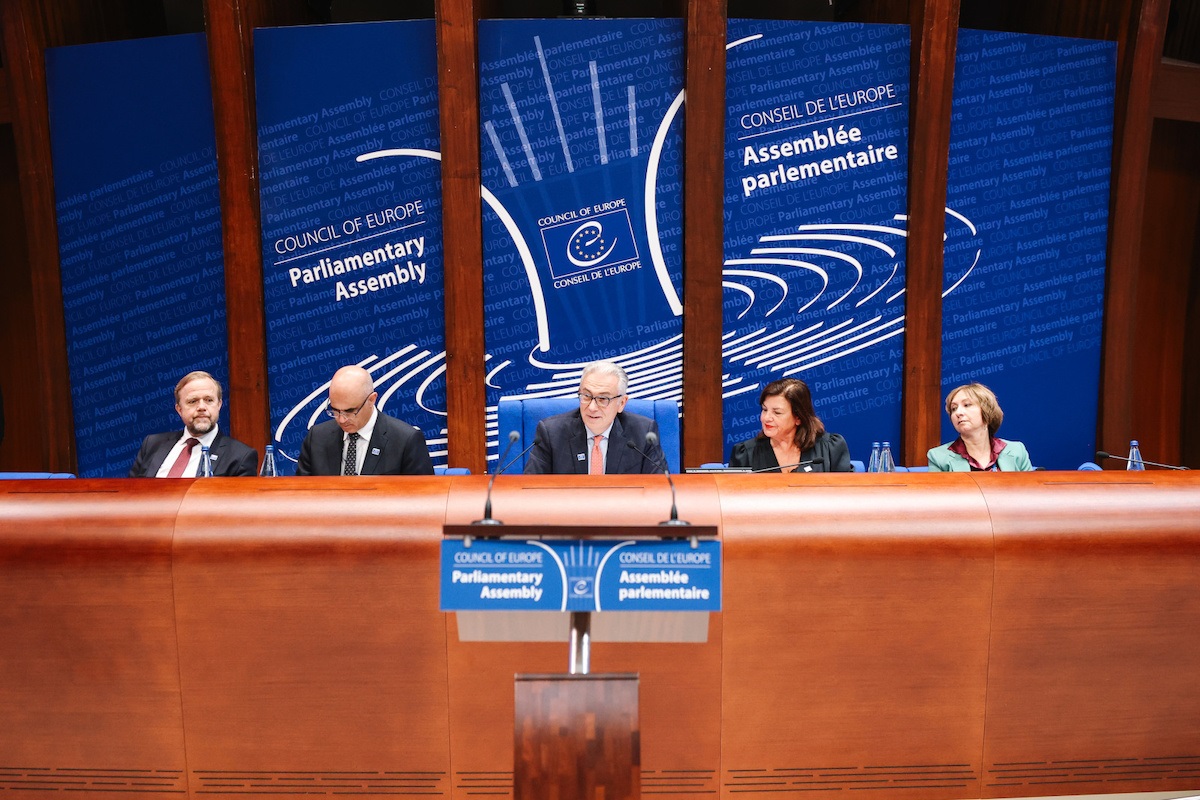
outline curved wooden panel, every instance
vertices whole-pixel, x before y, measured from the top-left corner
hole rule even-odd
[[[444,794],[449,767],[444,616],[438,610],[438,555],[448,482],[435,478],[363,478],[215,480],[197,482],[180,511],[175,544],[175,587],[190,786],[195,797],[218,791],[246,795],[291,793],[370,796],[394,795],[398,790]]]
[[[840,796],[858,789],[897,798],[956,798],[977,796],[979,784],[979,745],[983,736],[992,568],[992,542],[987,507],[967,475],[723,475],[719,477],[725,547],[722,794],[731,797],[777,797],[779,792],[804,792],[805,796]]]
[[[189,483],[181,480],[0,481],[0,710],[0,792],[6,797],[25,798],[65,792],[106,797],[122,792],[176,797],[185,788],[185,764],[171,579],[170,546],[175,517]]]
[[[1195,667],[1200,660],[1200,497],[1194,477],[1169,472],[1104,472],[1080,480],[1068,473],[1034,473],[1015,480],[978,481],[991,511],[996,537],[996,572],[989,673],[984,797],[1148,791],[1193,790],[1200,784],[1200,702]]]
[[[1200,480],[1188,473],[1061,473],[1007,475],[687,475],[678,477],[680,517],[722,528],[725,604],[702,644],[603,643],[592,647],[593,673],[639,673],[643,791],[647,794],[736,797],[864,791],[891,800],[1194,790],[1200,782],[1200,703],[1193,672],[1200,650]],[[568,643],[459,643],[454,616],[438,611],[438,557],[443,523],[465,523],[481,514],[487,476],[455,477],[0,482],[0,756],[0,790],[16,798],[44,797],[51,790],[200,797],[212,794],[512,796],[513,674],[567,671]],[[638,524],[664,517],[670,494],[658,476],[509,477],[497,480],[496,516],[516,524]]]

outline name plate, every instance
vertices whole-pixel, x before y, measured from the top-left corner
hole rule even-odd
[[[564,539],[523,541],[475,539],[468,548],[461,539],[446,539],[442,541],[440,607],[444,611],[719,611],[721,607],[721,542],[713,540],[700,541],[694,549],[688,541],[602,540]]]

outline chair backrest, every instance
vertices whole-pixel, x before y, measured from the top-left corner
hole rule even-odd
[[[434,475],[447,475],[451,476],[458,475],[471,475],[470,468],[460,467],[434,466]]]
[[[1085,461],[1078,468],[1079,471],[1102,471],[1102,467],[1097,463],[1090,461]]]
[[[860,473],[865,472],[865,465],[863,461],[859,460],[851,459],[852,471]]]
[[[545,417],[578,409],[580,401],[574,396],[567,398],[501,398],[498,405],[498,427],[501,443],[505,442],[508,431],[518,431],[520,438],[513,448],[519,452],[533,444],[538,422]],[[674,400],[649,400],[630,398],[624,410],[652,418],[658,423],[660,443],[667,460],[667,466],[672,473],[680,472],[680,431],[678,403]],[[528,454],[522,454],[506,472],[519,473],[524,469]]]
[[[0,480],[46,479],[72,479],[76,478],[76,474],[68,473],[34,472],[0,472]]]
[[[910,466],[906,468],[906,472],[928,472],[930,468],[926,465],[922,466]]]

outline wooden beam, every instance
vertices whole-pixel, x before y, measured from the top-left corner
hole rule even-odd
[[[438,0],[436,12],[439,94],[443,219],[454,223],[444,232],[444,262],[448,461],[451,466],[466,467],[477,473],[486,472],[486,439],[485,348],[483,298],[482,216],[481,212],[477,39],[478,8],[472,0]]]
[[[1151,95],[1151,113],[1154,118],[1162,118],[1193,122],[1200,122],[1200,65],[1169,59],[1163,59],[1154,77]]]
[[[1100,413],[1097,443],[1100,448],[1117,448],[1132,437],[1134,418],[1134,368],[1138,275],[1147,174],[1152,132],[1151,99],[1155,73],[1161,58],[1169,0],[1144,0],[1133,3],[1129,21],[1118,42],[1118,66],[1107,277],[1100,397]]]
[[[8,77],[5,69],[0,66],[0,124],[4,124],[11,123],[12,119],[11,104],[8,87]]]
[[[37,384],[43,429],[41,462],[48,471],[73,472],[77,469],[73,411],[67,356],[52,165],[44,54],[48,42],[40,3],[35,0],[5,0],[0,3],[0,25],[9,80],[14,139],[26,233],[32,290],[36,347],[29,379]]]
[[[911,95],[910,114],[905,358],[903,390],[902,461],[908,464],[924,464],[927,449],[936,445],[940,439],[941,388],[942,305],[945,211],[951,110],[960,0],[912,0],[910,7],[912,40]]]
[[[686,8],[686,72],[687,106],[684,137],[684,172],[683,371],[684,416],[682,420],[681,466],[724,460],[723,448],[722,351],[723,310],[722,301],[724,164],[726,0],[690,0]]]
[[[255,22],[248,0],[204,0],[212,91],[222,222],[230,383],[227,401],[232,435],[261,451],[270,438],[270,429],[265,342],[265,325],[252,45]]]

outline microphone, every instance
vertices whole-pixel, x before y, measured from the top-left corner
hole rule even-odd
[[[484,517],[471,523],[474,525],[501,525],[503,521],[492,519],[492,507],[491,498],[492,490],[496,477],[505,470],[501,465],[513,445],[520,437],[518,432],[514,430],[508,434],[508,442],[503,452],[497,462],[497,468],[493,473],[489,481],[484,509]]]
[[[1165,469],[1176,470],[1189,470],[1190,468],[1185,466],[1171,465],[1140,459],[1140,463]],[[1097,451],[1096,454],[1097,461],[1101,461],[1110,458],[1126,462],[1132,461],[1125,457],[1117,456],[1104,451]]]
[[[689,526],[690,522],[678,519],[678,513],[676,499],[676,490],[668,467],[659,459],[653,458],[635,445],[634,441],[628,441],[627,446],[655,464],[662,469],[670,487],[672,498],[669,520],[658,523],[663,526]],[[646,449],[657,446],[659,442],[658,435],[653,431],[648,431],[645,437]]]
[[[750,470],[751,473],[758,473],[771,472],[777,470],[781,472],[785,469],[809,466],[818,462],[818,460],[804,460],[806,461],[797,462],[793,464],[783,465],[776,467],[769,467]]]

